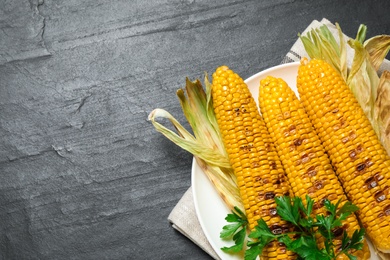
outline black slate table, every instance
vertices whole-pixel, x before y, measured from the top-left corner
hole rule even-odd
[[[0,8],[0,259],[209,259],[210,257],[188,239],[171,227],[167,220],[168,215],[190,185],[192,155],[180,149],[154,130],[147,118],[149,112],[158,107],[166,109],[186,125],[175,93],[178,88],[183,87],[187,76],[191,79],[202,78],[205,71],[210,73],[219,65],[226,64],[245,78],[268,67],[279,64],[301,32],[315,19],[327,18],[332,22],[338,22],[347,35],[354,36],[360,23],[368,25],[368,37],[382,33],[390,34],[390,1],[338,1],[334,0],[304,1],[281,0],[269,1],[211,1],[177,0],[161,1],[101,0],[65,1],[43,0],[1,0]]]

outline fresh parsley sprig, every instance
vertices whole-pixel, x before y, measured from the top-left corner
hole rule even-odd
[[[257,226],[246,237],[246,231],[248,224],[245,214],[237,208],[230,214],[226,217],[226,221],[232,224],[224,226],[222,231],[220,237],[225,239],[229,238],[233,238],[235,245],[222,248],[223,251],[233,253],[242,251],[246,242],[247,248],[245,252],[245,260],[254,260],[257,256],[261,254],[265,246],[273,241],[278,241],[284,243],[287,249],[295,253],[300,257],[297,259],[317,260],[318,259],[331,260],[335,259],[340,255],[344,254],[352,260],[358,259],[350,253],[350,250],[361,250],[363,246],[364,229],[356,230],[350,238],[342,227],[342,222],[350,215],[359,209],[349,201],[340,207],[340,200],[335,205],[326,199],[322,202],[328,214],[311,216],[315,201],[306,195],[306,206],[300,197],[291,198],[287,196],[275,198],[277,206],[277,212],[282,219],[288,222],[293,226],[292,231],[279,234],[274,234],[264,221],[260,219]],[[342,240],[341,247],[337,249],[333,241],[335,237],[341,235],[336,232],[341,230]],[[323,237],[324,244],[324,248],[318,248],[318,234]]]
[[[221,248],[224,252],[231,253],[236,253],[242,251],[246,238],[246,233],[248,222],[246,216],[238,207],[234,207],[234,210],[232,210],[232,214],[228,214],[225,220],[230,223],[233,223],[224,226],[220,234],[220,238],[225,239],[233,238],[235,245],[229,247],[225,247]]]

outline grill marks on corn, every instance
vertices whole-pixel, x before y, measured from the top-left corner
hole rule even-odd
[[[304,198],[307,193],[312,197],[317,200],[317,208],[321,208],[320,204],[323,199],[330,197],[337,201],[338,196],[343,194],[341,190],[334,194],[330,192],[326,193],[326,189],[333,191],[329,185],[332,181],[328,178],[331,167],[319,160],[326,156],[324,152],[320,148],[320,143],[318,139],[310,129],[312,129],[310,122],[303,109],[288,87],[282,80],[271,77],[268,77],[261,82],[259,102],[264,119],[277,149],[278,154],[281,160],[290,182],[294,195]]]
[[[283,168],[272,143],[267,129],[260,115],[256,104],[247,86],[241,78],[226,66],[220,66],[213,75],[212,88],[213,106],[222,135],[225,147],[229,156],[229,160],[236,175],[238,184],[248,220],[250,229],[254,229],[257,224],[257,220],[261,218],[264,220],[274,233],[285,232],[289,228],[286,222],[282,221],[276,211],[275,196],[289,195],[289,187],[284,174]],[[277,242],[273,242],[263,250],[263,257],[270,259],[276,258],[282,254],[288,259],[293,259],[291,252],[286,251],[285,246]]]
[[[301,100],[323,144],[327,151],[346,193],[350,200],[360,208],[358,214],[368,234],[380,250],[390,251],[390,188],[390,159],[380,143],[366,116],[346,84],[334,69],[323,61],[313,60],[309,62],[303,61],[298,73],[297,85]]]
[[[344,204],[347,200],[342,187],[332,167],[329,159],[302,105],[295,94],[285,82],[281,79],[268,76],[260,82],[259,97],[259,102],[262,115],[267,126],[291,186],[294,195],[300,197],[305,201],[306,193],[315,200],[313,211],[314,214],[325,214],[324,204],[324,200],[328,199],[335,204],[340,198]],[[341,236],[344,228],[351,237],[355,229],[359,229],[359,225],[355,215],[351,215],[344,223],[344,227],[336,229],[333,231],[336,236]],[[341,240],[335,240],[336,246],[341,244]]]

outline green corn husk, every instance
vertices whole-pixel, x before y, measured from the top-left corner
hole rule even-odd
[[[342,32],[340,27],[336,22],[336,27],[338,30],[339,41],[338,43],[329,29],[326,25],[324,25],[316,29],[312,29],[306,36],[298,35],[302,42],[310,58],[314,58],[323,60],[334,67],[340,74],[345,80],[347,77],[347,58],[346,43]]]
[[[206,93],[199,80],[192,82],[187,78],[186,83],[185,90],[179,89],[177,93],[183,112],[192,129],[194,136],[189,132],[169,113],[163,109],[156,109],[151,112],[148,117],[157,131],[161,133],[175,144],[194,155],[194,158],[212,183],[218,193],[230,210],[237,206],[243,210],[242,203],[237,186],[235,176],[228,159],[228,157],[222,141],[214,112],[212,104],[211,93],[211,85],[206,76],[205,79]],[[173,125],[177,133],[167,128],[155,120],[158,118],[164,118],[169,120]]]
[[[365,113],[371,122],[374,129],[379,136],[378,125],[374,119],[374,106],[377,94],[377,89],[379,82],[379,78],[377,72],[373,66],[370,60],[370,56],[368,52],[365,48],[363,42],[365,38],[366,30],[365,26],[360,26],[359,30],[357,34],[356,39],[352,40],[353,39],[348,40],[348,43],[355,51],[352,64],[351,69],[346,80],[347,85],[348,85],[354,94]]]
[[[365,113],[386,150],[390,153],[390,137],[388,131],[390,131],[390,110],[387,103],[386,97],[388,90],[388,77],[382,75],[383,79],[381,81],[378,73],[378,69],[383,62],[390,49],[390,35],[378,35],[365,41],[367,28],[365,25],[360,25],[355,39],[351,39],[345,40],[340,26],[336,24],[339,37],[339,42],[337,42],[326,25],[321,26],[320,28],[311,30],[306,36],[299,36],[310,58],[322,59],[329,63],[338,71],[352,91]],[[354,56],[350,67],[348,67],[347,52],[348,46],[354,50]]]

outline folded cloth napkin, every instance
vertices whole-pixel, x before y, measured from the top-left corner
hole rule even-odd
[[[172,224],[172,226],[199,246],[212,257],[215,259],[220,259],[209,243],[203,232],[196,215],[192,192],[190,187],[174,208],[168,217],[168,219]],[[299,61],[303,57],[308,56],[301,41],[297,40],[285,57],[281,63],[286,63]],[[304,35],[313,28],[317,28],[323,25],[327,26],[335,37],[338,40],[338,32],[336,26],[326,19],[325,18],[320,21],[314,20],[305,30],[301,35]],[[390,70],[390,61],[385,60],[381,66],[380,71],[386,70]],[[350,49],[347,55],[349,60],[351,60],[354,52]]]

